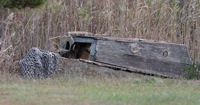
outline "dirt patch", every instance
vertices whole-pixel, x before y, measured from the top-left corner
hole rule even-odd
[[[0,93],[0,97],[7,96],[11,95],[9,94],[11,93],[1,92]]]
[[[111,68],[101,67],[96,65],[90,64],[83,62],[82,62],[77,59],[73,59],[61,58],[60,65],[60,74],[62,75],[73,76],[77,76],[81,77],[83,76],[96,77],[100,77],[104,78],[106,77],[110,78],[108,77],[126,78],[140,77],[144,77],[144,75],[132,73],[127,72],[123,71],[110,69]]]

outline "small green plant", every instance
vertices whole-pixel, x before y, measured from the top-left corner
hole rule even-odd
[[[33,8],[45,3],[47,0],[0,0],[0,5],[6,8],[22,8],[29,7]]]
[[[187,79],[199,79],[200,75],[200,65],[197,64],[199,63],[194,63],[194,64],[190,66],[186,69],[185,70],[185,74],[184,74]]]

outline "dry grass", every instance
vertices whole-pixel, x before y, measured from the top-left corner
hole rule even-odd
[[[48,3],[36,9],[32,9],[28,8],[22,10],[12,9],[13,10],[7,9],[0,10],[0,54],[0,71],[12,72],[17,69],[16,65],[18,60],[26,54],[27,50],[34,46],[43,49],[54,50],[51,43],[49,39],[53,37],[65,35],[68,31],[86,31],[91,32],[95,34],[104,34],[108,36],[119,37],[141,38],[152,39],[157,41],[159,40],[171,42],[184,44],[187,46],[190,53],[194,61],[198,61],[200,54],[200,47],[197,46],[200,45],[200,23],[199,25],[200,19],[199,17],[200,13],[200,2],[197,0],[128,0],[49,0]]]

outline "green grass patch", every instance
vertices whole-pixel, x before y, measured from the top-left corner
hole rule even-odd
[[[46,0],[0,0],[0,6],[2,6],[6,8],[19,8],[19,9],[27,7],[33,7],[31,8],[39,6],[45,3],[46,2],[48,1]]]
[[[0,104],[13,105],[28,105],[26,104],[36,105],[91,105],[89,104],[96,105],[112,105],[110,104],[119,105],[199,105],[200,101],[200,82],[198,81],[175,80],[155,78],[151,77],[147,78],[127,78],[123,79],[111,78],[102,79],[98,78],[74,78],[58,77],[58,78],[43,80],[32,81],[17,79],[13,79],[5,80],[0,82]]]
[[[199,80],[200,74],[200,68],[198,64],[194,64],[189,66],[185,69],[184,73],[185,71],[184,77],[189,80],[190,79],[195,79]]]

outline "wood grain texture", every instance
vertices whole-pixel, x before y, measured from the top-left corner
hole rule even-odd
[[[192,62],[187,51],[186,47],[182,45],[173,44],[157,43],[138,41],[140,40],[125,42],[127,41],[106,40],[99,40],[97,41],[96,54],[96,62],[99,62],[107,64],[115,65],[121,67],[126,68],[129,70],[141,72],[149,74],[153,74],[172,77],[179,77],[183,75],[184,71],[184,69],[187,69],[188,65],[192,64]]]

